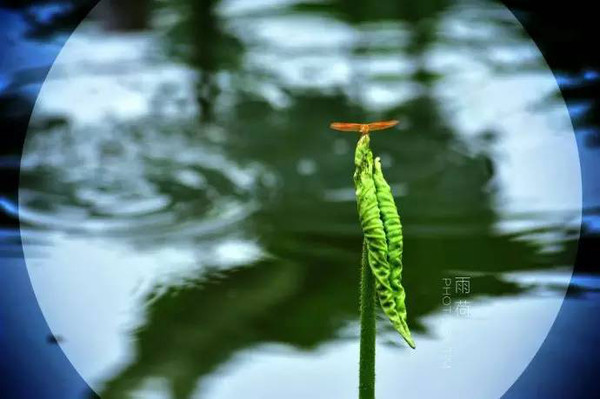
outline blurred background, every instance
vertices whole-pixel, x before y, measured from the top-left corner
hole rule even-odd
[[[571,279],[581,222],[582,194],[578,144],[594,145],[593,134],[575,136],[570,116],[585,116],[590,106],[581,101],[567,109],[556,83],[574,86],[600,78],[592,69],[577,75],[553,75],[543,57],[515,17],[501,4],[482,0],[440,1],[195,1],[103,0],[88,14],[73,4],[42,4],[28,9],[26,37],[63,46],[37,96],[20,163],[19,198],[1,197],[5,214],[19,216],[24,255],[35,294],[52,333],[49,344],[58,344],[80,375],[101,398],[211,398],[326,397],[351,397],[356,395],[358,342],[358,283],[361,240],[352,183],[355,135],[328,130],[332,121],[363,122],[398,118],[399,128],[372,134],[373,144],[394,192],[404,226],[404,273],[409,321],[418,349],[410,352],[382,316],[378,325],[378,397],[501,397],[534,357],[555,319],[571,280],[570,297],[593,295],[598,286],[596,278]],[[40,69],[17,70],[1,82],[3,93],[27,101],[27,92],[40,90]],[[59,29],[87,15],[70,37]],[[7,228],[5,252],[10,257],[16,235]],[[456,282],[467,280],[470,289],[459,291]],[[8,165],[20,162],[8,155],[2,161]],[[593,229],[593,218],[583,227]]]

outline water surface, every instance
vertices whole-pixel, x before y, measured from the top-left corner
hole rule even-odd
[[[102,398],[157,397],[264,398],[351,397],[356,394],[358,371],[358,282],[361,239],[352,184],[354,135],[329,131],[329,122],[400,119],[399,128],[373,134],[373,149],[380,156],[396,197],[404,227],[406,305],[418,350],[410,352],[382,316],[378,325],[378,397],[499,397],[509,388],[539,348],[559,309],[570,277],[581,212],[578,156],[570,122],[552,75],[534,45],[507,9],[485,1],[378,2],[376,7],[367,2],[210,1],[199,4],[182,0],[170,3],[154,2],[136,30],[123,31],[115,16],[119,11],[102,4],[74,33],[59,56],[39,96],[24,149],[20,203],[24,249],[32,282],[46,319],[73,365]],[[467,277],[471,291],[458,293],[455,281]]]

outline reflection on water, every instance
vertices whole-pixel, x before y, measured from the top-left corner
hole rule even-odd
[[[120,398],[136,392],[144,397],[233,397],[243,391],[250,397],[347,397],[355,394],[356,370],[358,260],[361,246],[352,185],[352,152],[356,137],[327,130],[331,120],[366,121],[391,118],[402,120],[398,130],[374,134],[373,143],[396,195],[405,228],[405,279],[410,326],[416,333],[417,351],[408,354],[385,322],[379,326],[379,395],[392,398],[401,385],[408,397],[440,397],[439,389],[453,388],[456,397],[498,397],[509,387],[536,351],[553,320],[568,282],[580,211],[579,165],[565,107],[548,97],[557,87],[537,52],[507,11],[482,1],[377,2],[377,6],[364,1],[319,3],[180,1],[152,3],[144,31],[124,34],[102,30],[93,16],[77,30],[58,59],[40,95],[23,154],[21,204],[27,265],[43,311],[70,360],[103,398]],[[469,276],[472,288],[468,300],[469,317],[443,306],[443,281],[459,276]],[[476,378],[489,381],[475,392],[468,380]],[[114,5],[94,14],[111,21]],[[440,384],[425,384],[433,368]]]

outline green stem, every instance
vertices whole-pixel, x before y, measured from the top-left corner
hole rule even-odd
[[[359,399],[375,399],[375,345],[376,339],[375,296],[375,279],[370,268],[367,255],[368,253],[366,239],[363,244],[361,267],[360,319],[361,328],[360,343],[359,388]]]

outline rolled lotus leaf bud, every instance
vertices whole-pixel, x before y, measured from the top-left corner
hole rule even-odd
[[[402,260],[402,232],[400,220],[390,187],[384,179],[379,159],[374,161],[372,152],[369,145],[370,139],[368,134],[363,134],[359,140],[355,153],[355,168],[354,179],[359,217],[366,244],[367,256],[370,268],[376,280],[376,289],[380,304],[384,312],[394,327],[411,347],[416,348],[406,321],[405,291],[401,284]]]

